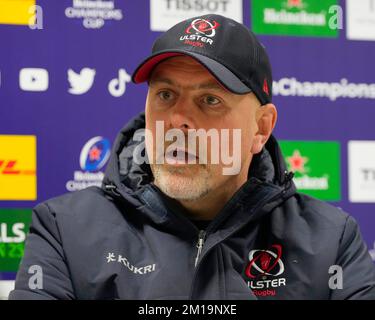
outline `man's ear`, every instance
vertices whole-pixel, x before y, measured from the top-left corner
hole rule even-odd
[[[255,134],[251,150],[252,154],[256,154],[260,152],[268,140],[275,126],[277,119],[277,110],[274,104],[269,103],[258,108],[256,116],[256,121],[258,126],[258,130]]]

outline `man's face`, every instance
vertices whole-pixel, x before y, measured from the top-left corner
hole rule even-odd
[[[254,94],[239,95],[229,92],[200,64],[188,56],[180,56],[165,60],[156,66],[149,80],[149,87],[146,104],[146,128],[152,133],[152,137],[146,137],[146,150],[149,155],[153,154],[150,164],[155,179],[154,183],[167,195],[178,200],[186,201],[199,199],[216,190],[224,190],[230,188],[237,188],[246,181],[248,171],[252,156],[251,152],[254,138],[258,130],[257,118],[260,105]],[[157,137],[156,121],[162,121],[165,134],[170,129],[180,129],[184,133],[186,144],[180,147],[188,152],[188,131],[203,129],[207,131],[214,128],[219,133],[220,139],[216,149],[219,155],[219,161],[213,162],[212,146],[213,142],[209,137],[206,147],[195,139],[197,148],[189,149],[191,157],[197,156],[195,165],[187,162],[188,154],[175,163],[169,164],[167,160],[173,155],[168,148],[173,141],[165,141],[163,149],[158,153],[156,140],[164,137]],[[238,158],[239,168],[235,174],[223,174],[223,168],[228,167],[228,163],[224,163],[222,154],[227,154]],[[207,163],[200,163],[199,154],[206,154]],[[222,129],[227,129],[229,139],[224,139],[221,135]],[[233,129],[240,129],[239,139],[234,138]],[[165,160],[163,164],[154,163],[161,157]],[[239,148],[236,152],[235,143]]]

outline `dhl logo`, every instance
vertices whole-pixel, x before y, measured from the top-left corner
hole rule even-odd
[[[0,174],[9,175],[35,175],[37,171],[33,170],[21,170],[17,168],[17,160],[1,160],[0,158]]]
[[[37,196],[36,154],[36,136],[20,135],[0,135],[0,201],[5,200],[36,200]]]

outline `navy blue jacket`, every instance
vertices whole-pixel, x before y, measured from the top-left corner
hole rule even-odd
[[[132,138],[135,130],[144,127],[144,115],[142,114],[127,125],[117,137],[107,169],[102,188],[94,187],[53,198],[35,207],[24,255],[10,299],[263,299],[375,299],[375,269],[354,219],[338,208],[296,192],[291,175],[287,170],[276,140],[272,135],[263,151],[254,157],[249,172],[249,179],[235,194],[205,230],[198,230],[176,202],[163,194],[152,182],[152,176],[149,165],[136,165],[132,160],[132,152],[137,144]],[[40,266],[43,281],[35,289],[35,276],[32,266]]]

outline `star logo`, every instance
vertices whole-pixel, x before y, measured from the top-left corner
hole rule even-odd
[[[301,154],[299,150],[294,150],[292,156],[286,158],[289,165],[290,170],[294,172],[305,173],[306,171],[305,164],[310,160],[306,157],[301,156]]]
[[[89,157],[90,161],[98,161],[100,158],[102,152],[103,151],[98,148],[96,147],[98,146],[93,146],[89,152]]]
[[[288,0],[287,3],[287,7],[290,8],[303,8],[303,4],[302,0]]]

